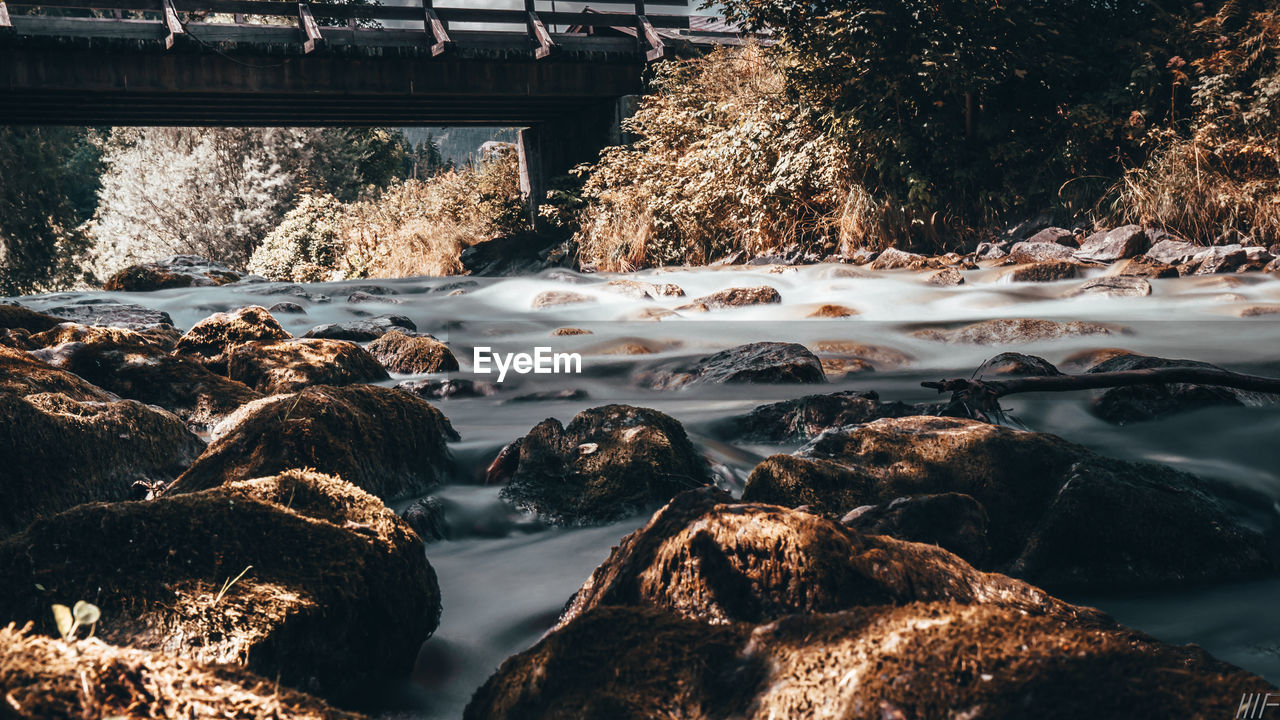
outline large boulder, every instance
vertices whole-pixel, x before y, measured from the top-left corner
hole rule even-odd
[[[339,477],[385,500],[423,495],[446,479],[452,462],[445,441],[459,438],[446,417],[430,404],[406,391],[378,386],[356,385],[345,387],[313,386],[294,394],[273,396],[249,403],[235,412],[214,430],[212,444],[166,492],[171,494],[198,491],[230,481],[271,475],[293,468],[310,468]]]
[[[31,337],[32,343],[41,347],[33,353],[54,366],[70,372],[122,397],[161,407],[178,415],[196,432],[205,432],[243,404],[263,396],[242,383],[215,374],[193,359],[169,354],[171,335],[150,331],[141,332],[118,328],[78,325],[69,323]]]
[[[48,623],[50,603],[86,600],[101,608],[96,634],[107,642],[171,654],[202,663],[235,663],[290,687],[305,688],[343,705],[356,702],[375,685],[407,677],[422,642],[437,628],[440,611],[439,589],[418,537],[379,500],[341,480],[309,472],[293,471],[273,477],[231,483],[199,493],[165,496],[152,501],[88,504],[38,521],[22,533],[0,542],[0,621]]]
[[[795,343],[773,342],[758,342],[734,347],[693,361],[683,361],[640,372],[636,379],[638,384],[655,389],[676,389],[691,385],[733,383],[771,383],[802,384],[825,383],[826,379],[820,360],[802,345]]]
[[[1039,356],[1029,355],[1013,352],[1002,352],[988,359],[974,372],[974,377],[980,378],[987,377],[1033,377],[1058,376],[1063,374],[1055,366]]]
[[[664,503],[683,490],[712,483],[709,467],[688,438],[681,423],[655,410],[624,405],[609,405],[581,411],[565,427],[556,419],[547,419],[503,451],[493,467],[491,481],[509,480],[501,496],[554,522],[573,524],[603,523]]]
[[[865,534],[888,535],[899,539],[939,546],[952,552],[973,565],[984,565],[988,551],[987,529],[989,521],[983,506],[970,496],[960,493],[942,493],[898,498],[890,502],[857,507],[840,519],[842,524]]]
[[[266,308],[259,306],[247,306],[229,312],[217,313],[198,322],[179,339],[174,350],[175,354],[191,358],[205,365],[212,371],[226,375],[230,352],[238,346],[248,342],[261,341],[268,342],[287,339],[291,337]]]
[[[1010,248],[1008,260],[1016,264],[1026,264],[1050,261],[1069,261],[1074,260],[1076,252],[1074,248],[1054,242],[1031,242],[1026,241],[1016,243]]]
[[[1166,265],[1177,266],[1187,262],[1205,249],[1192,243],[1172,238],[1166,238],[1154,243],[1144,254],[1147,259]]]
[[[46,312],[67,321],[88,325],[99,325],[141,330],[149,329],[158,326],[172,326],[173,322],[168,313],[136,304],[103,301],[94,299],[72,304],[49,308]]]
[[[112,646],[95,637],[70,643],[33,632],[30,626],[20,629],[12,625],[0,629],[0,688],[6,688],[5,717],[17,720],[63,720],[69,718],[170,718],[225,717],[249,720],[359,720],[362,716],[338,710],[317,698],[283,687],[270,679],[236,667],[207,665],[161,653]]]
[[[1123,424],[1153,420],[1179,413],[1211,407],[1229,406],[1234,407],[1274,404],[1280,401],[1278,396],[1214,385],[1183,383],[1166,383],[1123,386],[1095,392],[1090,401],[1090,411],[1098,417],[1115,424]],[[1192,360],[1163,358],[1130,353],[1125,353],[1112,356],[1088,367],[1085,373],[1095,373],[1181,367],[1221,370],[1218,366]]]
[[[1073,260],[1049,260],[1015,266],[1002,276],[1013,282],[1051,282],[1075,278],[1079,275],[1081,265]]]
[[[111,276],[104,285],[104,289],[110,291],[139,292],[174,288],[220,286],[243,280],[246,276],[223,265],[195,255],[176,255],[161,260],[128,266]]]
[[[417,326],[407,316],[390,314],[377,316],[370,318],[344,322],[318,325],[305,332],[304,337],[366,342],[375,340],[388,332],[395,330],[402,332],[416,332]]]
[[[882,401],[875,391],[843,391],[839,393],[811,395],[759,406],[747,413],[729,419],[719,428],[722,435],[729,439],[778,443],[810,440],[826,430],[888,417],[900,417],[922,413],[920,408],[897,401]]]
[[[708,624],[645,608],[611,607],[594,610],[507,661],[473,696],[463,720],[641,720],[664,717],[710,720],[772,720],[778,718],[847,718],[859,720],[904,720],[908,718],[1088,718],[1122,720],[1137,717],[1201,718],[1234,717],[1244,696],[1267,691],[1267,681],[1214,659],[1195,646],[1170,646],[1128,629],[1086,625],[993,605],[967,605],[942,601],[898,606],[885,605],[827,614],[789,616],[768,624]]]
[[[997,318],[955,328],[924,328],[911,333],[916,337],[935,341],[962,344],[995,345],[1027,343],[1081,336],[1118,334],[1126,332],[1124,328],[1112,325],[1081,321],[1071,321],[1063,322],[1039,319],[1015,319]]]
[[[41,393],[56,393],[77,401],[109,402],[119,399],[115,395],[88,382],[78,375],[55,367],[25,351],[0,345],[0,391],[23,396]]]
[[[372,382],[389,379],[389,375],[379,362],[363,347],[348,341],[308,338],[262,342],[256,341],[236,345],[227,355],[227,376],[264,393],[273,394],[293,392],[312,385],[343,385]]]
[[[1098,262],[1111,262],[1141,255],[1151,247],[1151,241],[1145,229],[1139,225],[1125,225],[1111,230],[1096,233],[1087,237],[1078,250],[1076,257],[1082,260]]]
[[[410,336],[393,329],[368,345],[367,350],[382,366],[391,372],[403,374],[417,374],[459,371],[459,363],[448,346],[433,337],[427,336]]]
[[[62,318],[32,310],[21,305],[0,303],[0,329],[11,330],[20,329],[30,334],[46,331],[66,321]]]
[[[857,507],[926,494],[963,493],[980,502],[990,519],[988,568],[1004,571],[1043,585],[1058,587],[1139,587],[1250,577],[1273,571],[1275,564],[1263,535],[1242,525],[1197,477],[1161,465],[1113,460],[1049,434],[1028,432],[957,418],[909,417],[876,421],[821,436],[794,455],[775,455],[758,464],[746,484],[743,500],[808,507],[834,518]]]

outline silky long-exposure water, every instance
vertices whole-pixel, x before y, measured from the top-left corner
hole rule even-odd
[[[444,595],[440,630],[423,646],[413,683],[394,699],[411,717],[457,718],[472,692],[504,658],[531,645],[552,623],[567,599],[622,537],[645,521],[641,516],[608,526],[576,529],[543,529],[503,507],[496,488],[480,485],[483,470],[499,449],[548,416],[567,421],[580,409],[614,402],[654,407],[677,418],[718,468],[725,486],[736,490],[759,459],[796,446],[727,443],[712,437],[714,423],[765,402],[837,390],[875,390],[884,399],[912,402],[938,400],[920,381],[968,376],[986,359],[1006,349],[1041,356],[1057,364],[1082,351],[1112,347],[1169,358],[1191,358],[1243,372],[1280,376],[1280,314],[1240,317],[1241,308],[1280,306],[1280,277],[1259,273],[1153,280],[1154,292],[1146,297],[1068,296],[1084,282],[1009,283],[995,270],[970,271],[960,287],[935,287],[915,273],[874,273],[836,266],[679,269],[631,275],[636,280],[679,284],[687,296],[637,299],[605,286],[614,276],[554,271],[529,278],[419,278],[289,286],[273,283],[135,293],[64,293],[19,299],[36,310],[103,301],[136,303],[167,312],[181,330],[216,311],[286,300],[304,306],[306,314],[278,314],[284,327],[298,336],[314,326],[393,312],[449,343],[463,367],[455,376],[493,382],[497,377],[471,374],[473,347],[488,346],[499,352],[529,352],[539,345],[582,354],[583,374],[509,375],[495,395],[436,400],[463,438],[451,446],[458,463],[453,483],[438,492],[460,536],[426,546]],[[1206,408],[1149,422],[1115,425],[1089,414],[1087,392],[1025,394],[1004,398],[1012,422],[1029,429],[1054,433],[1108,456],[1155,461],[1280,499],[1280,406]],[[1067,597],[1112,612],[1119,621],[1170,642],[1195,642],[1225,660],[1280,683],[1280,626],[1272,615],[1280,580],[1157,592]],[[631,380],[647,366],[761,340],[800,342],[816,352],[852,342],[900,352],[904,362],[872,362],[876,371],[833,375],[827,385],[708,385],[672,391],[645,390]],[[992,318],[1032,318],[1105,322],[1112,332],[1012,345],[963,345],[913,336],[923,326],[955,326]],[[655,317],[715,290],[764,285],[777,289],[782,303]],[[549,289],[584,294],[590,301],[533,309],[534,297]],[[583,390],[575,400],[511,401],[530,392]],[[350,292],[372,284],[389,292],[373,302],[348,303]],[[822,304],[839,304],[858,314],[818,320],[808,316]],[[561,326],[589,330],[591,334],[551,336]],[[1253,512],[1277,513],[1276,503]]]

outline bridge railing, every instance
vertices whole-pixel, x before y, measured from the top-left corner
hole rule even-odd
[[[110,22],[149,22],[157,25],[166,48],[173,48],[185,34],[194,34],[199,27],[242,27],[248,30],[266,26],[295,25],[304,54],[323,46],[327,36],[341,28],[355,33],[419,26],[434,55],[446,54],[456,47],[454,24],[523,28],[537,59],[553,56],[560,50],[557,39],[571,33],[556,33],[547,29],[560,27],[580,29],[624,28],[636,38],[638,48],[651,61],[667,56],[669,49],[661,30],[689,30],[690,16],[677,11],[687,9],[688,0],[631,0],[600,3],[594,7],[626,7],[627,11],[558,11],[547,8],[548,0],[508,0],[512,7],[471,7],[436,4],[435,0],[401,0],[409,4],[355,4],[344,2],[273,0],[0,0],[0,32],[14,32],[14,18],[44,17],[52,20],[78,17]],[[75,34],[70,24],[57,24],[67,36]],[[669,12],[649,13],[651,7],[666,8]]]

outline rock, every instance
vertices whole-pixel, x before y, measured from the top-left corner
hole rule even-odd
[[[552,290],[554,291],[544,291],[535,296],[532,302],[532,308],[539,310],[558,306],[574,304],[595,303],[596,299],[592,296],[570,291]]]
[[[393,329],[405,334],[417,332],[417,325],[405,315],[386,314],[360,320],[319,325],[312,328],[303,335],[307,338],[313,338],[367,342],[375,340]]]
[[[637,299],[658,299],[664,297],[681,297],[685,295],[684,290],[677,285],[669,283],[651,283],[625,278],[618,278],[610,281],[604,285],[605,288]]]
[[[1280,257],[1277,258],[1269,262],[1263,269],[1264,272],[1273,273],[1280,273]]]
[[[139,497],[179,476],[203,450],[204,444],[175,416],[157,408],[104,395],[103,399],[78,399],[63,393],[37,392],[20,395],[0,389],[0,457],[6,458],[0,510],[0,537],[22,529],[34,519],[83,503]]]
[[[577,252],[560,241],[549,239],[531,232],[520,232],[512,235],[479,242],[463,249],[459,258],[465,274],[476,276],[518,276],[535,274],[549,268],[573,263]]]
[[[32,334],[49,330],[66,321],[65,319],[44,313],[37,312],[23,306],[0,303],[0,329],[20,329]]]
[[[112,326],[133,329],[145,329],[160,325],[173,326],[172,319],[167,313],[138,305],[112,302],[99,302],[59,306],[47,309],[47,313],[79,324]]]
[[[216,313],[200,321],[179,339],[174,349],[174,355],[188,357],[203,364],[213,372],[226,375],[231,352],[241,344],[258,341],[270,342],[287,339],[291,337],[267,309],[260,306],[247,306],[228,312]]]
[[[812,318],[837,318],[850,317],[859,314],[857,310],[840,305],[829,304],[825,304],[816,308],[805,317]]]
[[[1202,275],[1234,272],[1246,264],[1248,258],[1243,248],[1237,244],[1228,246],[1216,246],[1203,251],[1192,258],[1192,262],[1198,263],[1194,272],[1197,275]]]
[[[955,554],[973,565],[983,565],[988,551],[987,532],[988,519],[984,507],[970,496],[958,492],[897,498],[891,502],[854,508],[839,521],[844,525],[865,534],[885,535],[904,540],[939,546]]]
[[[869,362],[860,358],[834,357],[821,357],[820,361],[825,376],[830,380],[841,378],[847,375],[875,371],[875,367]]]
[[[18,720],[57,720],[62,718],[223,717],[288,720],[360,720],[361,716],[337,710],[319,699],[277,685],[271,680],[236,667],[203,665],[166,654],[111,646],[96,638],[69,643],[11,625],[0,629],[0,687],[6,688],[6,716]]]
[[[271,305],[268,309],[273,315],[278,314],[305,314],[308,312],[302,306],[292,302],[282,301]]]
[[[1248,246],[1244,248],[1246,256],[1246,261],[1243,268],[1247,270],[1262,270],[1271,262],[1275,259],[1275,256],[1265,248],[1260,246]]]
[[[1016,264],[1026,264],[1053,261],[1069,261],[1074,260],[1076,251],[1070,247],[1053,242],[1029,242],[1025,241],[1014,244],[1010,249],[1009,260]]]
[[[678,310],[688,309],[692,306],[704,305],[708,309],[722,309],[764,304],[774,304],[781,303],[781,296],[776,289],[769,286],[758,286],[745,288],[731,288],[697,298],[687,305],[676,308]]]
[[[1073,373],[1081,373],[1111,358],[1121,355],[1137,355],[1132,351],[1121,348],[1097,348],[1078,351],[1069,355],[1058,364],[1060,369]]]
[[[1239,317],[1257,317],[1273,315],[1280,313],[1280,304],[1255,304],[1238,309],[1235,314]]]
[[[714,623],[764,623],[797,613],[824,613],[872,606],[938,601],[1016,608],[1028,613],[1080,620],[1102,620],[1099,611],[1068,605],[1023,582],[1001,575],[979,571],[944,549],[882,536],[864,535],[827,518],[804,511],[753,503],[736,503],[722,491],[683,492],[653,516],[647,524],[623,539],[569,602],[558,624],[561,628],[593,609],[605,606],[628,606],[660,609],[690,619]]]
[[[1151,295],[1152,287],[1149,281],[1141,277],[1118,275],[1098,277],[1088,280],[1078,288],[1067,293],[1067,297],[1076,297],[1088,295],[1094,295],[1106,297],[1141,297]]]
[[[1163,239],[1153,244],[1145,253],[1145,257],[1150,260],[1167,265],[1176,266],[1187,262],[1205,249],[1189,242],[1173,239]]]
[[[176,255],[158,261],[128,266],[111,276],[103,287],[108,291],[141,292],[174,288],[220,286],[240,281],[246,276],[223,265],[195,255]]]
[[[393,288],[379,285],[364,284],[358,285],[350,285],[344,286],[344,290],[352,294],[358,293],[369,296],[376,296],[380,297],[387,296],[394,296],[400,293]]]
[[[961,272],[954,268],[944,268],[934,272],[927,276],[926,283],[938,286],[957,286],[964,283],[964,278]]]
[[[1081,321],[1060,322],[1040,319],[992,319],[953,329],[937,328],[926,328],[912,332],[913,336],[928,340],[960,344],[997,345],[1038,342],[1063,338],[1096,335],[1108,335],[1128,332],[1117,326]]]
[[[1116,275],[1120,276],[1150,278],[1170,278],[1179,276],[1177,268],[1153,259],[1148,256],[1144,255],[1126,260],[1117,266]]]
[[[592,331],[579,328],[565,327],[558,328],[550,334],[555,337],[566,336],[589,335],[594,333]]]
[[[956,418],[908,417],[875,421],[819,437],[795,455],[773,455],[755,468],[742,495],[744,501],[810,506],[833,518],[857,506],[887,503],[900,497],[963,492],[981,504],[989,517],[989,567],[1050,587],[1119,589],[1244,578],[1271,571],[1275,564],[1260,533],[1242,526],[1196,477],[1156,464],[1126,462],[1103,457],[1052,435],[1021,431]]]
[[[427,497],[416,500],[401,512],[400,516],[426,544],[449,539],[450,535],[443,504],[437,497]]]
[[[974,376],[979,378],[988,377],[1010,377],[1057,376],[1064,375],[1059,370],[1046,360],[1040,357],[1013,352],[1005,352],[994,356],[986,361],[974,372]]]
[[[766,625],[704,623],[645,608],[611,607],[597,609],[508,660],[473,696],[463,720],[541,720],[681,718],[848,718],[888,720],[911,718],[1034,718],[1043,706],[1045,716],[1118,720],[1135,716],[1193,718],[1231,717],[1241,700],[1269,686],[1265,680],[1218,661],[1196,646],[1170,646],[1124,628],[1099,627],[992,606],[934,602],[895,607],[887,605],[828,614],[790,616]]]
[[[896,349],[883,346],[869,345],[852,341],[838,340],[819,341],[815,346],[817,354],[821,357],[842,357],[855,358],[867,361],[879,370],[899,368],[909,365],[915,361],[915,357]]]
[[[443,293],[451,295],[460,290],[463,291],[473,288],[479,287],[480,283],[473,280],[464,280],[445,283],[434,288],[432,292],[439,293]]]
[[[1090,413],[1114,424],[1123,424],[1153,420],[1175,414],[1209,407],[1259,405],[1274,403],[1280,399],[1275,396],[1218,386],[1179,383],[1153,385],[1136,385],[1112,388],[1095,394],[1090,403]],[[1210,364],[1191,360],[1170,359],[1134,354],[1124,354],[1109,358],[1088,369],[1087,374],[1169,367],[1197,367],[1209,369],[1222,369]]]
[[[1037,262],[1016,266],[1003,275],[1013,282],[1050,282],[1078,277],[1080,265],[1076,262],[1067,260]]]
[[[1008,256],[1008,248],[1010,244],[1006,242],[984,242],[979,243],[975,251],[975,256],[982,260],[993,261],[1002,259]]]
[[[478,397],[484,397],[494,395],[500,391],[497,384],[488,382],[465,379],[425,379],[413,381],[406,381],[395,386],[425,399],[440,399]]]
[[[58,369],[24,351],[0,345],[0,392],[14,394],[21,397],[43,393],[61,394],[78,401],[107,402],[118,400],[117,396],[91,384],[73,373]]]
[[[95,632],[102,640],[146,651],[165,651],[199,663],[236,663],[291,688],[307,688],[341,704],[355,703],[377,684],[407,678],[422,643],[437,627],[440,611],[439,589],[418,537],[379,500],[341,480],[307,471],[288,471],[277,476],[230,483],[198,493],[164,496],[152,501],[84,505],[38,521],[22,533],[0,543],[0,574],[9,580],[0,590],[0,618],[20,622],[46,619],[50,602],[89,598],[102,610]]]
[[[518,459],[503,470],[511,478],[501,493],[503,498],[554,522],[565,524],[593,524],[609,522],[644,509],[660,505],[683,490],[712,483],[709,466],[693,446],[680,423],[659,411],[623,405],[609,405],[581,411],[564,427],[555,419],[544,420],[518,441]]]
[[[43,349],[35,353],[54,366],[75,374],[121,397],[161,407],[179,416],[195,432],[206,432],[241,405],[263,396],[242,383],[214,373],[193,359],[169,354],[170,339],[151,332],[140,332],[118,328],[76,325],[69,323],[32,337],[32,342]]]
[[[1108,231],[1095,233],[1085,239],[1076,255],[1081,260],[1096,262],[1112,262],[1141,255],[1151,247],[1151,241],[1145,229],[1139,225],[1125,225]]]
[[[460,439],[446,417],[427,402],[405,391],[377,386],[357,385],[345,387],[312,386],[295,394],[270,397],[247,404],[214,429],[210,446],[165,494],[196,492],[228,482],[274,474],[293,468],[307,468],[337,476],[385,500],[424,495],[447,478],[452,462],[445,441]]]
[[[1026,242],[1033,244],[1040,243],[1051,243],[1073,248],[1079,247],[1079,243],[1077,242],[1073,231],[1058,227],[1049,227],[1035,233],[1026,239]]]
[[[460,369],[458,362],[448,346],[432,337],[423,336],[411,337],[393,329],[368,345],[367,350],[387,371],[404,374],[419,374],[456,371]]]
[[[881,252],[870,265],[871,270],[888,270],[907,269],[918,270],[927,267],[929,263],[928,258],[920,254],[903,251],[896,248],[890,247]]]
[[[557,401],[575,401],[588,399],[589,395],[585,390],[578,388],[568,388],[561,390],[538,391],[512,397],[504,401],[504,403],[515,403]]]
[[[348,295],[347,302],[353,304],[377,303],[392,304],[403,304],[404,300],[394,297],[390,297],[387,295],[395,295],[394,291],[375,293],[364,291],[356,291]]]
[[[331,302],[331,298],[327,295],[311,292],[301,285],[296,284],[281,284],[255,285],[243,291],[265,296],[285,295],[321,304]]]
[[[814,395],[758,406],[748,413],[726,420],[720,428],[720,434],[728,439],[776,443],[806,441],[829,429],[859,424],[886,417],[900,417],[921,413],[916,407],[895,401],[883,402],[875,392],[844,391],[839,393]]]
[[[675,389],[691,385],[730,383],[826,383],[820,361],[805,346],[794,343],[758,342],[739,346],[704,357],[692,362],[683,361],[640,373],[636,379],[640,385],[656,389]]]
[[[351,342],[325,339],[291,339],[271,342],[251,342],[238,345],[228,355],[227,376],[267,395],[294,392],[311,385],[331,385],[336,386],[379,381],[389,379],[388,373],[367,350]]]

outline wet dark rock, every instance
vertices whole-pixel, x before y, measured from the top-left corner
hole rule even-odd
[[[0,621],[46,621],[51,601],[88,597],[103,613],[95,631],[103,640],[143,650],[162,651],[199,662],[240,664],[288,687],[307,688],[341,704],[357,701],[373,684],[407,677],[422,642],[437,628],[440,612],[439,589],[420,540],[379,500],[341,480],[307,471],[288,471],[277,476],[230,483],[203,492],[166,496],[150,501],[84,505],[38,521],[24,532],[0,543]]]
[[[75,304],[59,306],[47,309],[45,313],[81,324],[110,326],[134,329],[145,329],[159,325],[173,326],[172,318],[165,312],[133,304],[110,302]]]
[[[989,521],[982,505],[968,495],[956,492],[898,498],[886,503],[857,507],[839,520],[844,525],[865,534],[886,535],[903,540],[936,545],[949,551],[975,566],[983,566],[988,552],[987,529]]]
[[[1095,393],[1090,403],[1090,410],[1094,415],[1114,424],[1123,424],[1153,420],[1179,413],[1211,407],[1273,404],[1280,401],[1280,397],[1219,386],[1178,383],[1153,385],[1136,385],[1112,388]],[[1210,369],[1222,369],[1217,366],[1193,360],[1171,359],[1134,354],[1124,354],[1109,358],[1087,369],[1088,373],[1112,372],[1172,367],[1196,367]]]
[[[282,295],[294,297],[316,303],[331,303],[331,298],[326,295],[309,291],[306,287],[298,284],[275,284],[273,285],[255,285],[245,291],[267,296]]]
[[[894,607],[887,605],[827,614],[790,616],[766,625],[704,623],[645,608],[607,607],[597,609],[510,659],[474,695],[463,720],[577,720],[583,718],[638,720],[661,717],[702,718],[709,720],[825,717],[815,709],[831,710],[830,717],[887,720],[978,717],[1025,718],[1029,707],[1047,707],[1051,717],[1121,720],[1137,716],[1185,718],[1231,716],[1243,696],[1269,686],[1265,680],[1221,662],[1195,646],[1171,646],[1124,628],[1100,627],[989,605],[962,605],[942,601]]]
[[[111,646],[95,638],[69,643],[33,630],[12,625],[0,629],[0,687],[6,687],[6,717],[15,720],[61,720],[65,718],[90,718],[159,717],[150,713],[140,714],[141,709],[162,709],[167,717],[231,717],[256,720],[361,720],[362,716],[338,710],[315,697],[280,686],[272,680],[229,665],[203,665],[168,654]]]
[[[104,289],[108,291],[141,292],[174,288],[219,286],[241,281],[246,276],[223,265],[195,255],[176,255],[157,261],[132,265],[117,272],[106,281]]]
[[[401,304],[404,302],[402,299],[382,294],[375,294],[363,291],[356,291],[347,296],[347,302],[353,304],[377,303],[392,304]]]
[[[1149,281],[1141,277],[1117,275],[1099,277],[1088,280],[1079,287],[1066,295],[1070,297],[1093,295],[1108,297],[1141,297],[1151,295],[1152,287]]]
[[[567,524],[591,524],[608,522],[663,503],[683,490],[710,484],[711,476],[708,465],[689,440],[681,423],[658,411],[623,405],[609,405],[581,411],[565,427],[556,419],[546,419],[518,441],[518,458],[506,474],[512,477],[502,492],[502,497],[553,522]]]
[[[250,342],[237,345],[227,355],[227,376],[265,394],[290,393],[312,385],[345,385],[390,379],[387,371],[369,351],[358,345],[347,341],[306,338],[263,342]]]
[[[532,392],[512,397],[504,402],[512,403],[555,401],[571,401],[584,400],[589,397],[587,391],[579,388],[569,388],[561,390],[553,390]]]
[[[1237,244],[1228,246],[1216,246],[1203,251],[1192,258],[1191,262],[1196,264],[1194,274],[1199,275],[1215,274],[1235,272],[1246,264],[1248,257],[1243,248]]]
[[[1172,266],[1177,266],[1187,262],[1206,249],[1202,247],[1189,242],[1171,238],[1159,240],[1152,245],[1145,253],[1145,257],[1156,262]]]
[[[1144,255],[1123,261],[1118,267],[1115,274],[1119,276],[1150,278],[1170,278],[1179,276],[1177,268],[1173,266],[1153,259],[1148,256]]]
[[[432,337],[426,336],[410,336],[395,330],[391,330],[367,346],[368,352],[390,372],[405,374],[417,374],[458,371],[459,363],[448,346]]]
[[[410,319],[404,315],[388,314],[360,320],[319,325],[312,328],[304,334],[304,337],[365,342],[375,340],[390,331],[397,330],[406,334],[417,332],[417,325]]]
[[[108,402],[119,399],[115,395],[93,385],[77,375],[54,367],[28,352],[0,345],[0,392],[24,396],[42,393],[57,393],[78,401]]]
[[[494,395],[499,392],[499,386],[494,383],[464,379],[425,379],[413,381],[404,381],[396,387],[405,390],[425,399],[438,399],[484,397]]]
[[[704,357],[692,362],[684,361],[640,373],[637,377],[638,384],[654,389],[675,389],[691,385],[730,383],[826,383],[820,360],[805,347],[795,343],[759,342],[739,346]]]
[[[904,269],[919,270],[930,266],[929,259],[924,255],[900,250],[896,248],[890,247],[881,252],[870,264],[871,270],[893,270]]]
[[[296,303],[285,301],[272,304],[268,309],[272,314],[307,314],[306,309]]]
[[[755,468],[743,493],[744,501],[811,506],[834,518],[857,506],[883,504],[902,497],[955,492],[967,494],[981,504],[989,516],[989,568],[1004,571],[1043,586],[1116,589],[1252,577],[1275,569],[1261,534],[1241,525],[1196,477],[1158,464],[1126,462],[1103,457],[1052,435],[1019,431],[960,418],[908,417],[876,421],[819,437],[795,455],[773,455]]]
[[[1052,364],[1040,357],[1013,352],[1005,352],[994,356],[983,363],[974,373],[974,377],[1020,377],[1043,376],[1058,376],[1063,374]]]
[[[935,341],[961,344],[996,345],[1027,343],[1081,336],[1122,334],[1127,330],[1118,326],[1079,321],[1062,322],[1038,319],[992,319],[952,329],[942,328],[925,328],[911,333],[916,337]]]
[[[434,288],[432,292],[439,293],[452,294],[456,291],[461,290],[466,290],[480,286],[478,281],[471,280],[463,280],[445,283]]]
[[[34,311],[21,305],[0,303],[0,329],[20,329],[32,334],[48,330],[67,321],[63,318]]]
[[[1009,252],[1009,260],[1016,264],[1024,264],[1063,260],[1074,260],[1076,249],[1053,242],[1025,242],[1014,243]]]
[[[1059,227],[1049,227],[1035,233],[1026,239],[1026,242],[1033,244],[1040,243],[1052,243],[1074,248],[1079,246],[1073,231]]]
[[[69,324],[32,336],[32,343],[41,348],[34,353],[54,366],[72,373],[121,397],[161,407],[176,414],[195,432],[205,432],[243,404],[262,397],[260,393],[239,382],[214,373],[193,359],[169,354],[171,335],[149,331],[141,332],[119,328]]]
[[[446,479],[452,462],[445,441],[460,439],[446,417],[427,402],[403,390],[365,385],[341,387],[314,386],[295,394],[270,397],[245,405],[215,429],[210,446],[168,490],[167,494],[199,491],[231,481],[270,475],[294,468],[311,468],[322,473],[335,475],[385,500],[423,495]]]
[[[685,295],[684,290],[677,285],[670,283],[653,283],[624,278],[620,278],[607,282],[604,287],[609,290],[616,292],[638,299],[657,299],[665,297],[680,297]]]
[[[944,268],[934,272],[927,276],[926,281],[929,285],[944,286],[957,286],[964,283],[964,278],[962,274],[958,269],[952,268]]]
[[[747,413],[730,419],[721,424],[719,431],[722,436],[738,440],[780,443],[809,440],[827,430],[889,417],[900,417],[921,413],[921,408],[896,401],[884,402],[876,392],[843,391],[838,393],[813,395],[759,406]]]
[[[232,311],[214,314],[200,321],[179,339],[174,349],[174,355],[188,357],[203,364],[215,373],[226,375],[231,352],[237,347],[248,342],[263,341],[268,342],[287,339],[291,337],[268,310],[260,306],[246,306]]]
[[[768,286],[741,288],[731,288],[694,299],[687,305],[678,307],[677,310],[687,309],[701,305],[708,309],[723,309],[763,304],[774,304],[781,303],[781,296],[776,289]]]
[[[1145,229],[1139,225],[1126,225],[1107,231],[1099,232],[1089,236],[1081,245],[1076,257],[1082,260],[1096,262],[1112,262],[1141,255],[1151,247],[1151,241]]]
[[[399,292],[393,288],[379,285],[365,284],[360,285],[352,285],[344,286],[342,289],[351,294],[360,294],[379,297],[399,295]]]
[[[450,535],[445,516],[444,506],[440,499],[435,497],[425,497],[417,500],[410,504],[399,516],[403,519],[425,543],[431,543],[449,539]]]
[[[459,259],[465,274],[477,276],[504,276],[536,274],[549,268],[572,264],[577,252],[563,242],[528,232],[523,232],[508,236],[480,242],[463,249]]]
[[[1074,278],[1078,276],[1081,266],[1073,260],[1052,260],[1020,265],[1013,268],[1004,275],[1013,282],[1050,282]]]
[[[532,308],[539,310],[554,307],[573,304],[596,303],[596,298],[577,292],[558,290],[540,292],[532,299]]]

